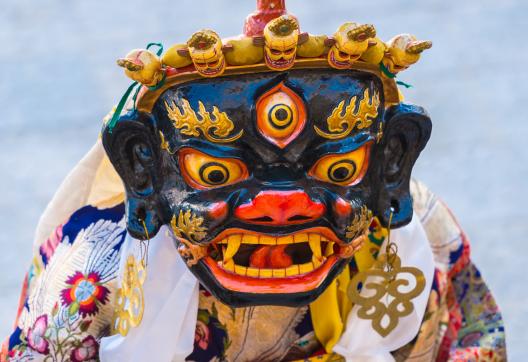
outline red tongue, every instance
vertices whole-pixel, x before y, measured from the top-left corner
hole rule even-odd
[[[286,268],[292,265],[292,260],[290,256],[284,252],[287,245],[271,246],[264,245],[259,247],[250,255],[250,267],[262,269],[273,269]]]

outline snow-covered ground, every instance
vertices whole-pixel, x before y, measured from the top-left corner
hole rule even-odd
[[[423,180],[451,206],[472,240],[473,257],[496,296],[505,317],[511,361],[522,361],[527,340],[525,329],[528,324],[528,288],[524,258],[528,251],[524,238],[528,232],[528,150],[527,146],[528,122],[523,106],[528,103],[528,50],[524,39],[528,21],[528,2],[521,0],[417,0],[323,1],[289,0],[289,10],[299,17],[303,29],[315,33],[332,33],[340,23],[350,20],[375,23],[381,38],[387,39],[398,33],[409,32],[434,41],[434,47],[424,55],[420,63],[399,77],[415,87],[405,91],[408,100],[428,108],[434,123],[432,139],[416,166],[415,176]],[[0,337],[8,334],[15,314],[20,284],[30,260],[33,231],[41,212],[64,176],[97,138],[101,119],[120,98],[129,83],[115,63],[116,58],[151,41],[161,41],[167,45],[186,40],[192,32],[204,27],[215,28],[223,37],[241,32],[243,19],[254,7],[254,1],[243,0],[167,1],[80,1],[50,0],[40,4],[30,0],[3,0],[0,13],[0,188],[4,194],[0,199]]]

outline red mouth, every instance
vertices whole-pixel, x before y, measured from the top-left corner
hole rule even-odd
[[[211,68],[211,67],[204,69],[200,69],[196,68],[197,71],[203,76],[207,77],[211,77],[216,76],[223,72],[224,67],[225,63],[225,59],[222,59],[219,64],[215,67]]]
[[[276,236],[254,232],[242,229],[228,229],[215,238],[208,247],[206,255],[200,261],[204,263],[221,285],[226,289],[238,292],[262,294],[287,294],[304,292],[312,290],[321,285],[334,265],[340,261],[350,257],[350,244],[343,244],[330,229],[323,227],[315,227],[284,236]],[[362,239],[352,244],[355,250],[359,249]]]
[[[345,62],[339,61],[336,59],[333,51],[332,50],[329,54],[329,61],[334,68],[339,69],[347,69],[351,68],[351,65],[349,61]]]
[[[274,60],[270,59],[267,53],[265,53],[265,61],[268,66],[273,69],[279,70],[283,70],[291,68],[293,65],[295,60],[295,56],[290,59],[286,59],[282,58],[278,60]]]

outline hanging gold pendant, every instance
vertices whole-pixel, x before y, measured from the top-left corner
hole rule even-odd
[[[112,326],[114,330],[123,336],[128,334],[130,327],[135,327],[139,325],[143,317],[144,307],[143,285],[146,278],[146,269],[143,261],[137,261],[134,255],[130,254],[127,259],[121,287],[117,290],[115,304],[114,314]]]
[[[400,259],[392,247],[396,244],[389,243],[388,253],[380,256],[371,269],[357,273],[351,281],[348,288],[348,296],[353,303],[359,306],[358,317],[362,319],[372,320],[372,328],[384,338],[398,326],[399,319],[412,313],[414,306],[411,300],[420,295],[425,287],[425,277],[422,271],[415,267],[402,267]]]

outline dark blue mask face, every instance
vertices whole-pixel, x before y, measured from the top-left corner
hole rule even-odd
[[[400,225],[409,221],[412,214],[408,185],[412,165],[429,136],[430,122],[422,110],[415,107],[399,105],[385,111],[382,83],[377,77],[364,72],[325,70],[296,70],[282,73],[264,73],[195,81],[171,87],[157,99],[151,114],[133,113],[121,118],[113,132],[104,134],[105,147],[127,187],[128,225],[132,235],[143,238],[142,220],[146,221],[150,232],[155,233],[163,223],[171,226],[176,246],[192,272],[211,293],[224,302],[233,306],[270,304],[296,306],[308,303],[317,298],[348,263],[359,246],[374,213],[385,223],[391,206],[395,209],[394,223]]]

